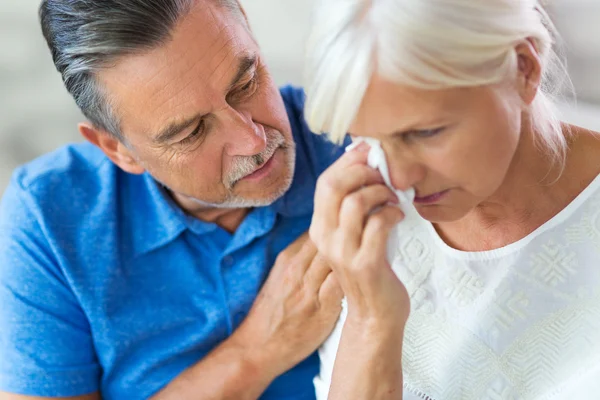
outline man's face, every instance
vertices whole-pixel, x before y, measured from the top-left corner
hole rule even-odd
[[[172,38],[160,47],[123,58],[113,67],[100,72],[98,78],[118,117],[127,148],[137,163],[172,191],[177,200],[202,206],[235,208],[265,205],[274,201],[288,189],[293,175],[295,148],[287,115],[280,94],[261,58],[258,47],[241,18],[208,2],[198,2],[189,14],[182,19],[172,32]]]

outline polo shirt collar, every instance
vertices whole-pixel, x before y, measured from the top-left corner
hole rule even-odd
[[[133,242],[135,255],[142,255],[165,245],[176,239],[181,233],[188,229],[198,234],[209,233],[217,228],[215,224],[207,223],[186,214],[173,200],[162,185],[155,181],[150,174],[146,173],[142,177],[142,181],[135,193],[135,198],[129,204],[133,227]]]

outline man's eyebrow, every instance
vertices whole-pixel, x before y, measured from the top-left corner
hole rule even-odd
[[[166,143],[199,120],[205,116],[198,114],[191,118],[185,120],[174,122],[162,130],[153,140],[156,144],[162,144]],[[236,74],[228,87],[227,92],[229,92],[242,78],[248,71],[256,65],[257,56],[253,54],[251,55],[246,55],[241,58],[238,64],[238,69]]]
[[[238,70],[234,78],[231,82],[228,88],[227,92],[229,92],[242,78],[248,71],[256,65],[257,60],[257,56],[254,54],[250,55],[246,55],[241,58],[238,65]]]
[[[203,115],[198,114],[191,118],[181,121],[177,121],[172,123],[162,130],[153,140],[156,144],[163,144],[169,141],[186,129],[193,125],[196,122],[203,118]]]

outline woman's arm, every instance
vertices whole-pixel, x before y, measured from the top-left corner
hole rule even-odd
[[[380,400],[402,399],[402,368],[401,364],[402,352],[403,326],[368,326],[364,322],[346,320],[335,363],[329,396],[329,400],[364,399]]]
[[[402,345],[404,328],[410,309],[409,298],[405,288],[393,271],[386,258],[387,239],[391,230],[403,217],[398,207],[391,203],[397,203],[394,193],[385,186],[379,173],[367,166],[368,147],[359,147],[355,150],[347,153],[321,176],[317,185],[314,213],[310,233],[321,254],[327,258],[346,296],[348,303],[348,314],[344,325],[333,371],[328,400],[393,400],[402,399]]]

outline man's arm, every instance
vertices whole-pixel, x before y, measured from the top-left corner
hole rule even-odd
[[[12,396],[5,393],[34,393],[42,398],[67,398],[100,391],[101,368],[96,357],[89,325],[77,299],[63,276],[38,220],[39,210],[30,196],[34,188],[23,189],[14,179],[0,203],[0,338],[0,390],[3,397]],[[233,335],[195,365],[183,373],[156,395],[158,399],[241,399],[258,397],[275,377],[288,370],[310,355],[330,333],[339,314],[342,293],[327,264],[316,256],[316,248],[305,234],[280,254],[246,319]]]
[[[265,390],[274,378],[283,372],[271,368],[266,359],[262,360],[248,348],[238,343],[234,336],[225,341],[201,361],[184,372],[159,393],[151,399],[156,400],[166,400],[203,399],[226,400],[231,399],[248,400],[257,399]]]
[[[316,248],[306,233],[280,254],[268,278],[260,292],[247,318],[233,335],[197,364],[185,371],[155,396],[152,400],[256,400],[264,391],[273,379],[285,372],[313,353],[331,332],[341,310],[342,292],[327,263],[317,253]]]
[[[233,335],[196,364],[184,372],[152,398],[156,400],[174,399],[179,400],[231,400],[257,399],[275,378],[291,368],[314,352],[331,332],[340,312],[342,293],[327,263],[317,253],[316,248],[306,233],[289,246],[278,258],[246,319]],[[99,393],[72,397],[33,397],[0,392],[0,400],[64,399],[81,400],[101,400]]]
[[[77,298],[69,285],[45,233],[44,225],[40,220],[41,210],[32,197],[39,189],[39,196],[46,195],[38,186],[21,187],[17,172],[0,202],[0,388],[2,398],[16,398],[5,393],[24,393],[44,397],[65,398],[99,392],[101,368],[96,357],[88,320]]]

